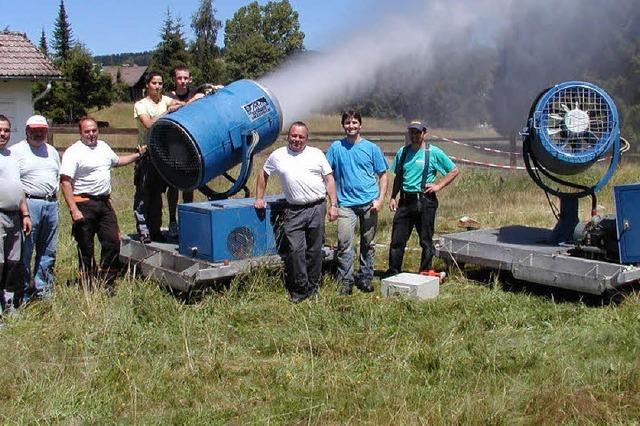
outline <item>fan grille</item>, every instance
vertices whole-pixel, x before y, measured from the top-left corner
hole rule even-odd
[[[239,227],[232,230],[229,234],[227,240],[227,247],[229,251],[234,257],[236,259],[245,259],[253,255],[255,243],[255,238],[251,229],[247,227]]]
[[[154,164],[165,180],[171,185],[179,189],[192,189],[198,186],[202,173],[200,153],[195,143],[189,134],[179,125],[169,120],[160,119],[150,128],[149,141],[149,150]]]
[[[560,89],[549,98],[542,111],[542,126],[546,131],[549,141],[557,151],[570,155],[578,155],[599,152],[604,144],[606,144],[616,124],[613,119],[608,101],[597,91],[589,87],[571,86]]]

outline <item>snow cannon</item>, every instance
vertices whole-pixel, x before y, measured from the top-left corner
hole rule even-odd
[[[276,141],[282,128],[283,116],[279,103],[269,90],[254,81],[245,79],[237,81],[224,87],[213,94],[188,104],[176,111],[159,118],[150,129],[148,142],[151,159],[158,171],[168,184],[181,190],[189,190],[206,187],[207,183],[215,177],[224,175],[234,182],[229,190],[222,192],[208,191],[207,195],[212,199],[224,199],[232,196],[245,186],[251,171],[253,155],[270,146]],[[241,163],[240,171],[236,179],[229,178],[226,172]]]
[[[582,197],[590,196],[592,200],[592,215],[596,215],[596,194],[611,178],[619,162],[620,144],[619,116],[612,98],[601,88],[591,83],[580,81],[568,81],[557,85],[542,92],[532,105],[526,127],[523,132],[523,158],[528,172],[536,184],[549,194],[560,197],[560,210],[557,224],[553,231],[552,240],[557,243],[573,240],[575,228],[578,224],[578,200]],[[606,161],[608,155],[609,165],[606,169],[595,170],[597,176],[585,173],[593,164],[600,160]]]

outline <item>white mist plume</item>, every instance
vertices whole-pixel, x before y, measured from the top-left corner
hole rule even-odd
[[[309,56],[284,65],[272,73],[262,78],[260,82],[270,89],[281,103],[285,124],[302,118],[314,111],[320,111],[349,101],[372,88],[380,71],[392,70],[384,73],[390,77],[411,80],[411,75],[419,75],[422,79],[436,65],[434,53],[444,45],[450,45],[452,40],[468,38],[478,32],[479,26],[495,21],[497,12],[506,10],[511,1],[443,1],[413,0],[391,8],[382,1],[377,5],[382,11],[378,19],[371,20],[366,27],[360,27],[339,37],[334,46],[315,56]],[[403,84],[411,85],[416,83],[402,80]],[[350,9],[357,9],[357,5],[351,5]]]

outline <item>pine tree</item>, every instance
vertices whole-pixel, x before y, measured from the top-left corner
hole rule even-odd
[[[58,16],[55,22],[52,45],[55,52],[55,58],[58,64],[65,62],[69,58],[69,53],[74,43],[71,27],[69,23],[64,4],[64,0],[60,0]]]
[[[192,55],[195,68],[192,72],[193,79],[199,82],[220,82],[222,79],[220,62],[215,62],[219,55],[219,50],[216,44],[218,32],[222,26],[221,21],[215,18],[216,9],[213,7],[212,0],[201,0],[200,6],[196,13],[193,15],[191,25],[195,35],[195,40],[191,46],[190,51]]]
[[[39,45],[39,49],[44,56],[47,57],[49,56],[47,41],[45,33],[44,28],[42,28],[41,36],[40,38]]]
[[[183,30],[183,25],[180,19],[174,19],[168,7],[164,22],[161,31],[161,40],[153,53],[150,68],[160,72],[163,76],[166,86],[169,90],[172,86],[172,72],[175,67],[180,66],[189,66],[191,57],[187,49],[187,43],[184,37]]]

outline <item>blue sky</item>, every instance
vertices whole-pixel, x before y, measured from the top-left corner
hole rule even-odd
[[[168,6],[174,16],[182,17],[187,38],[191,38],[190,22],[193,14],[200,4],[200,0],[161,1],[113,0],[65,0],[65,6],[74,37],[85,44],[94,55],[152,50],[159,41],[159,34]],[[372,17],[379,8],[374,6],[382,2],[375,0],[358,0],[354,2],[346,2],[339,0],[290,0],[293,8],[299,12],[301,28],[306,35],[305,42],[307,49],[321,49],[339,39],[341,33],[358,25],[367,25]],[[0,18],[0,27],[27,33],[32,42],[37,44],[43,27],[50,42],[60,0],[0,0],[4,6]],[[237,9],[251,2],[247,0],[214,0],[213,4],[217,11],[217,18],[223,22],[231,18]],[[224,40],[220,34],[219,45]]]

